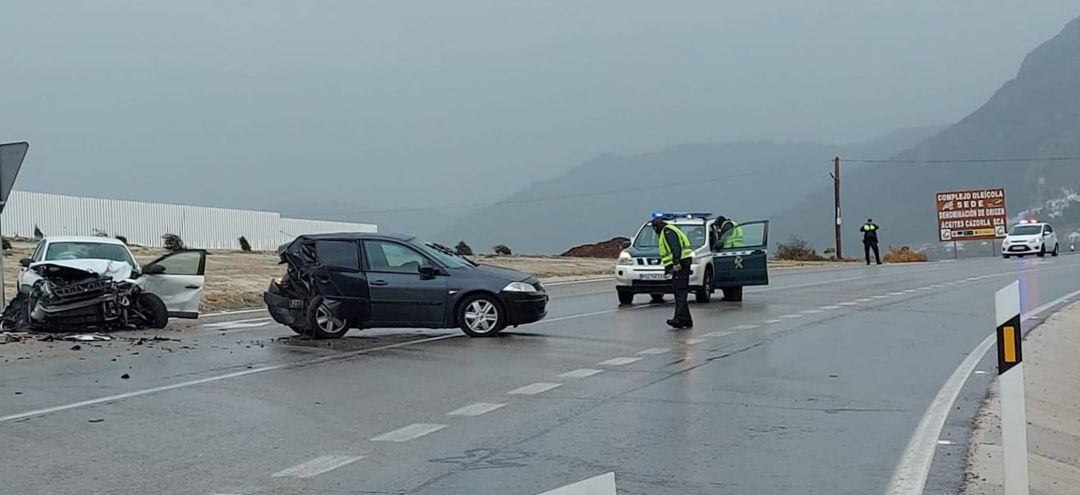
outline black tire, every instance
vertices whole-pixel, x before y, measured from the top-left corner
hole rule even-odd
[[[1005,260],[1006,259],[1010,258],[1010,255],[1006,254],[1002,254],[1002,256]]]
[[[632,305],[634,298],[634,293],[628,290],[623,290],[619,289],[621,290],[617,290],[618,300],[621,305]]]
[[[1055,247],[1051,254],[1054,258],[1055,257],[1059,255],[1059,245],[1055,243]]]
[[[137,304],[139,312],[143,314],[147,319],[146,323],[147,327],[155,329],[161,329],[167,326],[169,317],[167,308],[162,300],[156,295],[147,293],[143,293],[138,296]]]
[[[466,298],[458,307],[456,321],[465,334],[471,337],[490,337],[495,335],[505,328],[507,321],[507,315],[501,303],[493,296],[485,294],[477,294]]]
[[[695,292],[695,301],[699,304],[706,304],[711,302],[711,297],[714,290],[713,285],[712,268],[707,266],[704,276],[702,289]]]
[[[665,296],[663,293],[653,293],[655,294],[650,294],[650,302],[654,304],[660,304],[664,302]]]
[[[1041,249],[1037,254],[1038,257],[1045,257],[1046,255],[1047,254],[1045,245],[1043,245]]]
[[[723,288],[724,300],[726,301],[739,302],[743,300],[743,289],[742,285],[737,287]]]
[[[319,339],[334,339],[343,337],[349,330],[348,319],[334,315],[328,306],[325,305],[321,296],[314,296],[309,300],[305,312],[306,329],[300,334]]]

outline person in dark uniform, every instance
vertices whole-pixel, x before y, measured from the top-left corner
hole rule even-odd
[[[870,251],[873,250],[875,260],[878,265],[882,264],[880,257],[879,246],[878,231],[880,227],[874,223],[872,219],[868,219],[867,221],[860,229],[864,236],[863,239],[866,263],[869,266],[871,262],[870,255]]]
[[[691,328],[693,324],[688,304],[689,280],[693,255],[692,247],[688,238],[683,232],[674,225],[666,223],[662,218],[655,218],[652,222],[652,227],[658,235],[659,253],[666,273],[671,274],[674,287],[675,301],[675,313],[673,318],[667,321],[668,325],[674,328]]]

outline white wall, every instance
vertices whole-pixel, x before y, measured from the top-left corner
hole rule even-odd
[[[378,226],[370,224],[283,218],[276,212],[179,205],[98,198],[87,198],[16,190],[11,193],[1,218],[3,235],[11,237],[33,237],[35,225],[44,235],[93,235],[97,228],[112,236],[123,235],[133,244],[148,246],[161,246],[163,242],[161,236],[166,233],[178,234],[188,247],[211,249],[239,249],[238,238],[244,235],[255,250],[272,250],[301,234],[333,232],[376,232]]]

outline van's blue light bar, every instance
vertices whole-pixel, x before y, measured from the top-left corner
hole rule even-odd
[[[712,216],[712,214],[708,212],[675,212],[653,211],[651,215],[653,219],[660,218],[668,219],[681,218],[706,218]]]

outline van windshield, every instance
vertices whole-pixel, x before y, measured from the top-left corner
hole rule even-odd
[[[690,241],[692,248],[696,249],[704,245],[706,241],[706,230],[704,224],[676,224],[676,227],[686,234]],[[653,249],[659,247],[658,235],[648,223],[638,233],[633,243],[634,247],[646,249]]]

